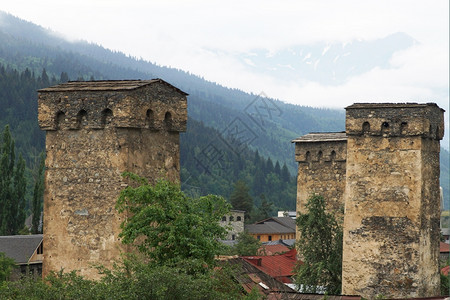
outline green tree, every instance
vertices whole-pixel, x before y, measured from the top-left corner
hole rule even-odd
[[[10,258],[5,256],[5,253],[1,252],[0,253],[0,287],[2,282],[8,280],[11,275],[12,272],[16,265],[14,260]]]
[[[36,176],[35,177],[35,181],[33,193],[32,208],[32,222],[31,233],[35,234],[39,233],[40,215],[41,216],[43,198],[44,188],[44,179],[45,157],[43,151],[40,156],[39,165]]]
[[[245,211],[244,218],[249,221],[251,210],[252,212],[253,204],[253,200],[249,193],[249,189],[244,181],[238,180],[235,184],[234,189],[230,197],[230,202],[233,208],[232,209]]]
[[[25,193],[26,189],[25,170],[25,162],[21,154],[16,165],[15,150],[15,145],[10,132],[8,124],[4,128],[0,156],[0,227],[0,235],[12,235],[16,234],[23,228],[25,219]]]
[[[262,243],[246,232],[244,231],[237,236],[237,242],[232,249],[234,254],[239,255],[247,256],[256,255],[258,254],[258,251],[261,247]]]
[[[219,221],[229,210],[229,205],[222,197],[210,195],[193,199],[186,196],[178,186],[165,180],[158,180],[154,187],[144,179],[130,173],[123,175],[140,185],[136,187],[129,186],[121,191],[116,207],[120,213],[126,212],[129,216],[121,225],[122,231],[120,235],[124,244],[131,244],[137,247],[139,251],[150,259],[149,263],[156,265],[176,266],[180,265],[187,266],[191,263],[190,269],[195,271],[197,267],[201,269],[206,265],[213,265],[215,256],[222,247],[220,240],[226,236],[226,229],[219,225]]]
[[[299,285],[303,285],[304,291],[315,293],[318,287],[325,287],[328,294],[340,294],[341,290],[342,254],[342,229],[332,214],[326,212],[326,205],[325,200],[322,196],[316,195],[312,195],[308,200],[306,206],[308,212],[303,214],[299,214],[296,220],[300,236],[297,245],[301,261],[296,270],[295,282]]]

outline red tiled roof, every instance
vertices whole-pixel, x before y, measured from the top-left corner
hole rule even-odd
[[[269,255],[281,254],[289,251],[290,249],[285,245],[281,244],[278,244],[274,245],[262,245],[260,249],[259,247],[258,253],[260,254]]]
[[[449,253],[450,251],[450,245],[446,243],[442,242],[440,242],[440,253]]]
[[[241,257],[245,260],[251,263],[259,269],[265,273],[285,283],[292,283],[291,277],[293,274],[293,270],[297,262],[296,255],[296,251],[297,250],[293,249],[281,255],[263,256],[247,256]]]
[[[446,276],[449,274],[450,266],[446,266],[441,269],[441,274],[445,275]]]

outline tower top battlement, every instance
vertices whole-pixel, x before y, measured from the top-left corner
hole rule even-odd
[[[346,107],[346,131],[347,135],[380,135],[393,137],[398,136],[421,136],[439,140],[443,139],[444,131],[444,110],[433,103],[420,104],[416,103],[357,103]]]
[[[119,80],[97,81],[73,81],[42,89],[38,91],[38,121],[42,130],[75,130],[83,128],[100,129],[108,126],[126,128],[149,128],[157,130],[178,131],[185,131],[187,118],[187,102],[186,98],[188,94],[160,79],[151,80]]]

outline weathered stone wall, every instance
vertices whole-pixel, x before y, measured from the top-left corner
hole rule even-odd
[[[343,195],[345,187],[346,165],[347,146],[345,140],[339,141],[296,142],[295,149],[295,156],[298,163],[297,190],[297,212],[305,213],[307,199],[313,194],[322,195],[327,202],[327,209],[343,218],[344,202]]]
[[[88,87],[82,91],[68,84],[42,90],[39,94],[39,123],[42,129],[47,131],[46,138],[46,188],[44,196],[44,236],[45,254],[43,268],[44,277],[51,270],[57,271],[64,267],[64,271],[80,270],[82,275],[92,278],[98,277],[97,272],[91,268],[91,264],[103,264],[110,267],[113,260],[119,258],[120,251],[126,250],[118,237],[123,216],[116,213],[115,204],[121,189],[127,185],[122,179],[121,174],[126,171],[134,172],[152,181],[163,176],[173,181],[179,181],[179,131],[185,131],[187,114],[186,109],[186,94],[159,80],[130,90],[95,90],[102,82],[85,83]],[[119,81],[116,86],[120,86],[124,82]]]
[[[439,249],[439,141],[443,135],[443,111],[433,104],[355,104],[347,108],[346,131],[348,136],[347,147],[347,164],[344,231],[342,289],[342,294],[358,294],[370,299],[380,295],[391,298],[416,297],[439,295],[438,253]]]
[[[226,240],[235,240],[239,234],[243,232],[244,230],[244,211],[234,210],[230,210],[229,214],[223,217],[221,221],[220,220],[220,225],[224,227],[229,227],[229,229],[227,235]]]

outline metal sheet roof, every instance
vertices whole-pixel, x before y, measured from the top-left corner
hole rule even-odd
[[[254,224],[250,224],[245,226],[245,230],[252,234],[280,234],[295,233],[295,221],[289,217],[273,217],[268,219],[260,221]]]
[[[310,133],[293,140],[292,141],[293,143],[310,142],[320,142],[341,141],[345,141],[347,140],[347,136],[345,132],[322,132],[318,133]]]
[[[0,236],[0,252],[4,252],[6,256],[11,258],[15,260],[19,264],[28,263],[31,257],[35,251],[42,241],[44,235],[40,234],[33,235],[22,235],[4,236]]]

